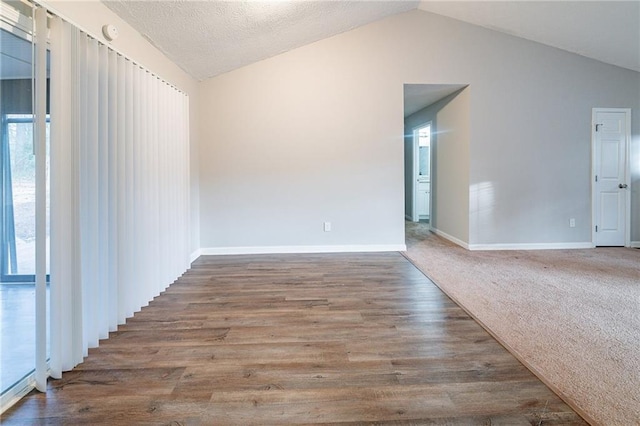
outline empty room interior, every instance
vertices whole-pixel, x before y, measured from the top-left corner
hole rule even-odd
[[[1,223],[0,282],[0,424],[261,424],[640,425],[640,1],[352,1],[2,0],[0,4]]]

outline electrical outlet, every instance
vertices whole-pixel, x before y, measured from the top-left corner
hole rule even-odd
[[[575,218],[570,218],[569,222],[569,226],[572,228],[576,227]]]
[[[324,231],[326,232],[330,232],[331,230],[331,222],[324,222]]]

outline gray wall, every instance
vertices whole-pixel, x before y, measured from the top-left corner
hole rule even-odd
[[[629,107],[633,109],[633,240],[640,240],[640,211],[638,197],[640,134],[640,74],[536,43],[416,10],[361,27],[202,82],[199,87],[200,144],[200,211],[202,247],[221,248],[294,245],[391,245],[404,243],[404,222],[403,83],[469,83],[469,227],[469,244],[550,243],[590,242],[591,238],[590,149],[592,107]],[[322,233],[322,221],[333,221],[333,232]],[[576,218],[576,228],[568,228],[569,217]]]
[[[596,107],[633,107],[632,134],[635,152],[640,145],[640,74],[531,43],[526,55],[517,56],[515,42],[504,40],[505,65],[510,72],[502,71],[497,63],[485,70],[497,78],[482,84],[472,84],[471,205],[471,243],[542,243],[591,241],[591,108]],[[640,211],[636,208],[633,212],[632,239],[640,238]],[[569,228],[570,217],[576,218],[576,228]],[[637,175],[640,164],[631,165]]]

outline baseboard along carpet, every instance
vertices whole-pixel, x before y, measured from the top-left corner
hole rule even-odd
[[[407,257],[448,295],[472,315],[508,349],[591,423],[602,425],[640,425],[640,250],[629,248],[602,248],[579,250],[501,251],[469,251],[431,233],[425,225],[407,222]]]

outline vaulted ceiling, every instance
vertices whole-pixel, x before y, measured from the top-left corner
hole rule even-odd
[[[442,1],[336,1],[328,0],[252,1],[116,0],[102,0],[106,5],[146,37],[177,64],[196,79],[202,80],[389,16],[418,8],[549,45],[632,70],[640,71],[640,1]]]
[[[640,72],[640,1],[630,1],[428,1],[421,2],[420,9],[460,20],[562,49],[604,62]]]
[[[156,0],[139,1],[125,0],[102,0],[107,6],[146,37],[168,57],[196,79],[205,79],[366,24],[388,16],[417,8],[419,1],[214,1],[178,1]]]

